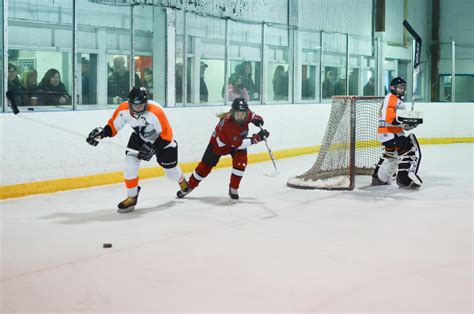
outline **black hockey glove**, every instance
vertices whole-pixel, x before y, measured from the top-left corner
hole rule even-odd
[[[87,142],[88,143],[93,146],[97,146],[99,142],[98,140],[104,138],[104,130],[102,127],[98,127],[96,128],[90,132],[86,140]]]
[[[268,138],[270,133],[267,130],[263,129],[257,133],[252,135],[251,140],[252,144],[255,144],[259,142]]]
[[[155,153],[155,149],[153,144],[148,142],[144,142],[141,147],[138,154],[137,158],[141,160],[149,161]]]
[[[256,114],[255,114],[251,122],[256,126],[259,127],[263,126],[264,122],[263,118],[260,116]]]

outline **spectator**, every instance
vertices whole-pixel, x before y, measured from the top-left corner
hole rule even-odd
[[[288,74],[283,66],[284,65],[278,65],[275,70],[272,82],[273,86],[274,100],[278,101],[281,100],[288,100]]]
[[[21,105],[22,97],[22,92],[23,88],[22,88],[20,80],[17,74],[17,70],[16,66],[10,63],[8,65],[8,91],[12,91],[17,105]]]
[[[363,90],[363,95],[366,96],[373,96],[375,94],[374,91],[374,76],[370,77],[368,81],[364,87]]]
[[[242,78],[242,83],[245,88],[248,92],[251,100],[258,100],[259,98],[259,91],[253,80],[252,75],[253,75],[251,62],[247,61],[245,61],[240,64],[240,66],[236,67],[236,74],[241,76]]]
[[[176,103],[182,103],[183,101],[183,81],[184,77],[183,76],[184,72],[183,68],[183,64],[179,63],[177,63],[175,69],[175,87],[176,99]],[[187,102],[190,103],[191,101],[191,87],[188,79],[187,90]]]
[[[59,71],[55,69],[51,68],[46,72],[39,85],[38,84],[38,89],[44,92],[44,101],[43,99],[45,105],[67,105],[71,104],[71,97],[68,93],[64,85],[61,81],[61,77]]]
[[[209,96],[207,85],[204,78],[205,72],[208,66],[206,63],[201,61],[200,66],[200,102],[208,102]]]
[[[90,64],[89,60],[83,57],[81,59],[81,76],[82,100],[82,104],[87,104],[91,103],[90,86]]]
[[[338,80],[334,85],[334,95],[346,95],[346,76],[341,74]]]
[[[130,89],[130,71],[126,68],[125,64],[125,60],[123,56],[115,56],[113,59],[113,66],[111,71],[108,76],[108,101],[111,103],[121,103],[123,99],[127,99]],[[135,75],[135,87],[140,87],[141,83],[140,79],[136,73]]]
[[[143,85],[147,90],[147,92],[149,99],[154,99],[153,94],[153,70],[150,68],[146,68],[143,70],[144,76]]]
[[[322,98],[324,99],[331,98],[334,94],[334,88],[335,74],[334,72],[330,70],[331,71],[327,71],[325,79],[322,84]]]
[[[247,90],[243,85],[243,78],[239,75],[233,78],[231,76],[231,82],[228,86],[227,93],[228,91],[228,101],[231,102],[235,99],[238,98],[244,98],[247,102],[250,98]]]
[[[29,105],[34,106],[43,104],[42,93],[38,88],[37,79],[37,72],[34,68],[29,68],[24,70],[22,74],[21,82],[21,86],[23,90],[21,105]]]

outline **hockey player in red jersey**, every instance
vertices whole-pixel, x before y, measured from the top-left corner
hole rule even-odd
[[[141,160],[149,161],[154,156],[156,156],[157,162],[164,170],[166,176],[170,179],[178,182],[181,189],[186,192],[188,188],[187,183],[178,164],[178,145],[173,136],[173,131],[162,107],[157,103],[148,99],[146,89],[134,87],[130,92],[128,101],[122,102],[113,114],[109,121],[103,128],[98,127],[91,131],[86,141],[91,145],[96,146],[100,139],[115,136],[125,124],[129,124],[133,130],[127,146],[124,169],[124,178],[128,197],[118,204],[118,213],[125,213],[133,211],[137,202],[138,196],[141,188],[138,184],[138,171]]]
[[[385,97],[383,105],[380,112],[378,132],[379,139],[384,147],[385,151],[376,166],[372,178],[372,185],[385,185],[390,183],[392,178],[396,176],[396,180],[399,187],[414,189],[421,187],[422,182],[417,174],[419,165],[421,160],[421,151],[417,140],[414,134],[405,137],[405,132],[416,127],[418,123],[406,123],[406,119],[399,114],[407,108],[403,100],[406,88],[406,82],[400,77],[395,77],[390,84],[390,93]]]
[[[211,171],[217,164],[221,156],[230,154],[232,157],[232,169],[229,186],[229,195],[232,200],[239,200],[238,189],[247,164],[247,147],[268,138],[269,132],[261,127],[264,123],[263,118],[250,110],[246,101],[244,98],[237,98],[233,100],[231,111],[217,115],[220,119],[211,137],[208,145],[202,159],[188,180],[189,188],[187,191],[181,190],[177,192],[177,197],[182,198],[198,186],[203,179],[208,176]],[[248,137],[249,127],[248,129],[249,122],[262,129],[259,132]]]

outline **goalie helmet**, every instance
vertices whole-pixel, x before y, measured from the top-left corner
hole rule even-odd
[[[397,96],[398,98],[403,99],[404,95],[405,97],[406,87],[406,82],[403,78],[399,77],[396,77],[392,79],[390,85],[390,89],[391,93]]]
[[[233,100],[232,105],[231,116],[234,121],[238,124],[243,124],[246,120],[248,116],[249,108],[247,101],[243,98],[237,98]]]
[[[146,112],[148,99],[146,88],[142,87],[138,88],[139,87],[133,87],[129,94],[129,102],[130,112],[132,116],[139,116],[145,112]]]

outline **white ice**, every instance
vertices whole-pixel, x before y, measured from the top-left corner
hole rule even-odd
[[[310,155],[276,161],[281,174],[274,178],[263,175],[274,170],[270,162],[248,165],[241,187],[239,203],[231,204],[226,196],[230,168],[216,170],[185,199],[175,199],[177,184],[162,178],[141,181],[142,190],[136,212],[118,215],[115,205],[125,197],[125,190],[121,184],[1,201],[1,313],[28,312],[94,313],[183,312],[386,312],[473,312],[473,144],[424,145],[420,175],[425,185],[418,191],[400,190],[396,185],[344,191],[299,190],[286,187],[286,179],[309,169],[316,157]],[[113,248],[103,249],[102,243],[112,243]]]

